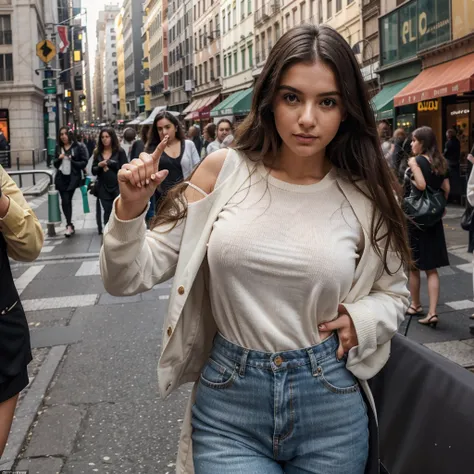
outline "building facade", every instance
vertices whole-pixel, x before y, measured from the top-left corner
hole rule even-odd
[[[115,20],[116,38],[117,65],[118,93],[118,117],[124,120],[127,116],[126,93],[125,76],[124,40],[123,35],[123,10],[117,15]]]
[[[168,109],[177,112],[182,112],[191,101],[193,73],[193,61],[194,57],[193,50],[193,4],[192,0],[174,0],[168,2],[168,61],[169,89],[163,91],[167,100],[166,104]]]
[[[104,55],[103,80],[104,88],[103,107],[104,121],[111,123],[117,120],[119,111],[118,99],[119,93],[118,65],[117,50],[117,42],[116,17],[120,14],[120,10],[117,9],[108,13],[105,25],[104,49],[103,53]]]
[[[144,79],[142,73],[143,46],[142,42],[143,0],[125,0],[123,4],[123,26],[124,48],[125,78],[127,111],[128,118],[134,118],[144,111]]]

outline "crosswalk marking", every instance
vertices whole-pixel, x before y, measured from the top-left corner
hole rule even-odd
[[[52,252],[55,248],[54,246],[43,246],[42,250],[40,251],[43,253],[48,253]]]
[[[473,273],[473,264],[471,263],[466,263],[468,264],[457,265],[456,268],[467,273]]]
[[[19,295],[21,295],[26,288],[41,271],[44,267],[44,265],[33,266],[28,268],[19,278],[15,279],[15,284]]]
[[[46,298],[30,300],[26,300],[22,302],[25,311],[32,311],[53,309],[70,308],[89,306],[95,305],[99,295],[95,294],[88,294],[86,295],[80,295],[51,298]]]
[[[100,265],[98,260],[96,261],[91,261],[82,263],[80,267],[76,273],[75,276],[89,276],[100,275]]]
[[[460,301],[450,302],[444,303],[448,306],[454,309],[455,310],[462,310],[467,309],[474,308],[474,302],[470,300],[462,300]]]

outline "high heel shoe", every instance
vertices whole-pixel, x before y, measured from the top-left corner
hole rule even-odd
[[[436,314],[431,316],[426,320],[425,321],[421,320],[418,320],[418,323],[422,325],[428,326],[434,329],[435,330],[439,320],[437,315]]]

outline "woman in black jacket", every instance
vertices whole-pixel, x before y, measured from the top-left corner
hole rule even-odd
[[[98,145],[94,153],[94,157],[92,169],[92,174],[97,176],[98,188],[98,196],[104,210],[104,225],[106,225],[109,219],[112,210],[113,202],[119,194],[119,188],[117,175],[123,164],[128,162],[125,151],[120,147],[117,135],[114,129],[110,127],[102,128],[99,136]]]
[[[76,232],[72,220],[72,201],[75,190],[82,185],[83,177],[83,170],[87,167],[88,159],[84,150],[75,140],[73,132],[66,127],[62,127],[59,131],[58,143],[56,149],[56,156],[54,162],[54,166],[58,169],[55,179],[55,184],[60,194],[63,212],[66,220],[66,229],[65,236],[70,237]]]

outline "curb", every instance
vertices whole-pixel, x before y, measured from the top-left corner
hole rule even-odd
[[[51,348],[46,360],[42,365],[27,393],[17,408],[12,428],[5,451],[0,462],[0,470],[11,470],[22,448],[31,426],[35,419],[40,406],[43,400],[47,390],[66,351],[68,345],[62,345]]]

